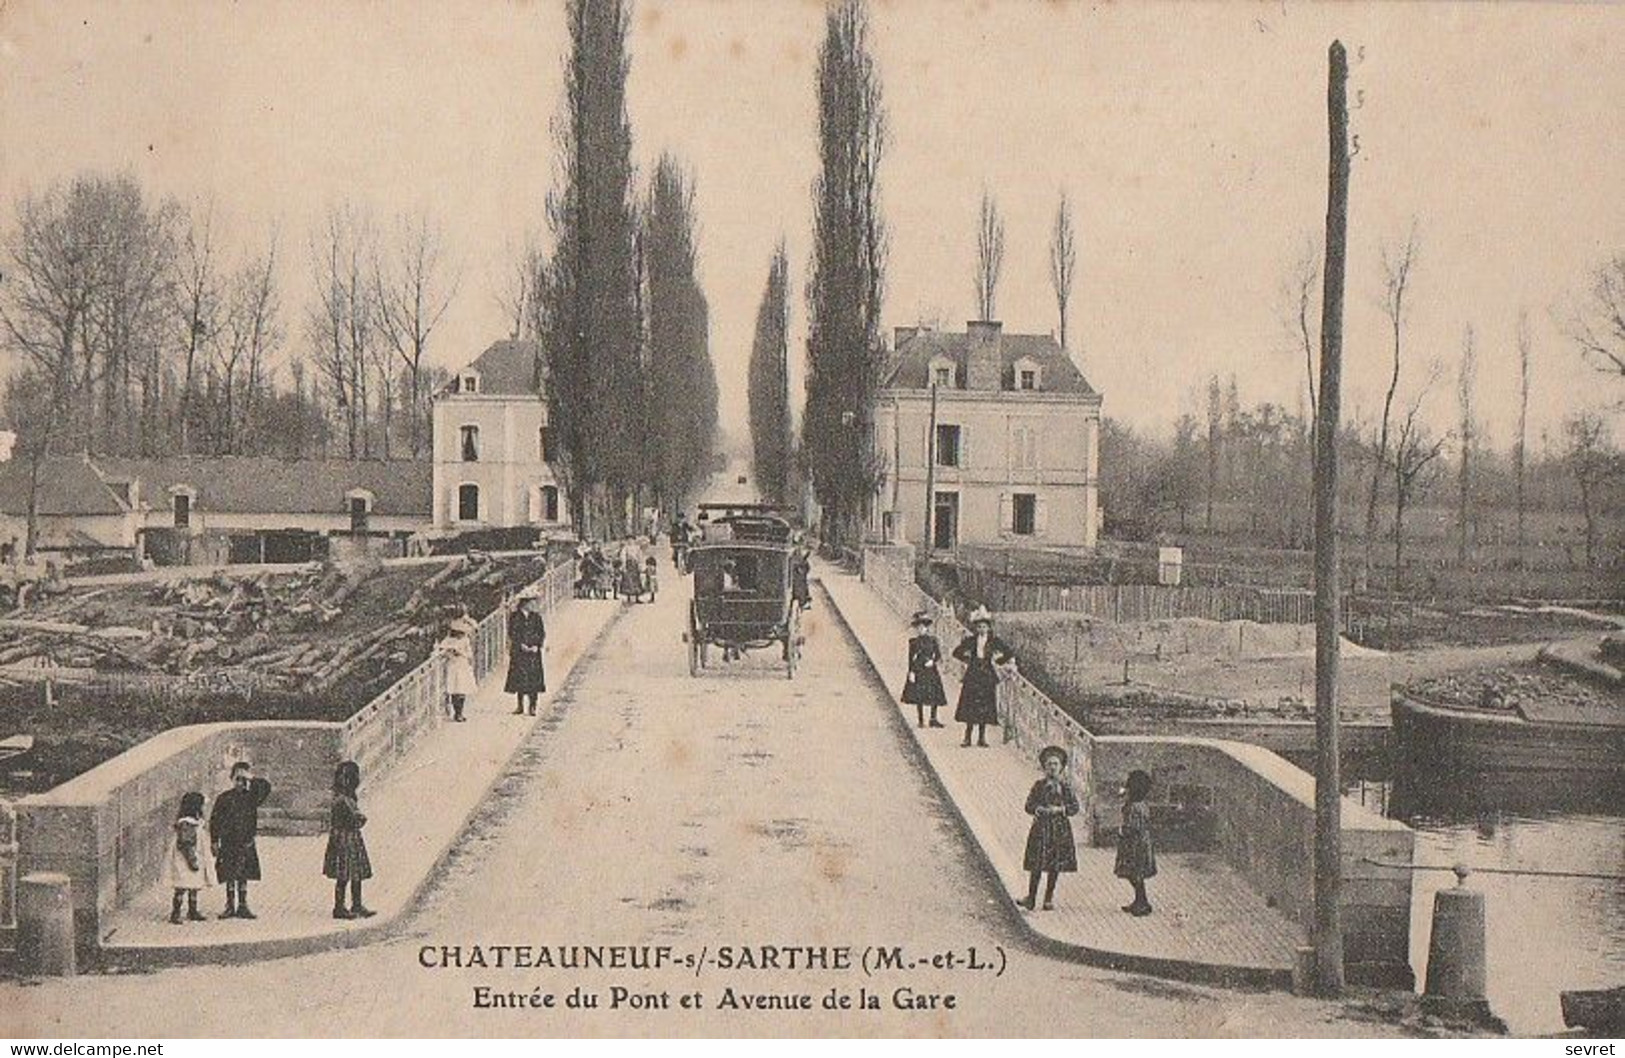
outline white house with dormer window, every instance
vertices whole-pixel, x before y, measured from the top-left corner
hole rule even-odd
[[[1098,456],[1101,398],[1051,335],[1005,334],[999,322],[971,321],[963,334],[908,326],[896,329],[893,359],[875,409],[875,445],[886,457],[888,473],[875,507],[875,535],[899,541],[920,541],[927,532],[927,492],[930,488],[930,548],[949,551],[963,544],[1002,544],[1093,548],[1099,531]],[[937,416],[932,428],[933,389]]]
[[[568,505],[550,464],[557,457],[556,440],[549,430],[547,402],[535,384],[538,347],[533,341],[507,340],[494,343],[481,356],[454,374],[450,383],[433,399],[433,522],[438,530],[523,527],[562,527],[568,523]]]

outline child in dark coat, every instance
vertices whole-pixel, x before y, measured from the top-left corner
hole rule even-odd
[[[220,918],[256,919],[248,904],[248,882],[261,879],[261,868],[256,845],[258,812],[271,793],[271,785],[265,779],[254,776],[252,766],[246,761],[237,761],[231,768],[232,787],[217,796],[209,821],[209,831],[215,857],[217,877],[226,886],[226,906]]]
[[[911,623],[913,634],[908,645],[908,671],[901,699],[906,704],[915,704],[917,711],[918,727],[927,727],[925,708],[930,708],[929,726],[937,729],[944,726],[938,719],[938,709],[946,705],[946,696],[940,674],[941,650],[938,641],[931,632],[932,618],[925,610],[914,613]]]
[[[354,761],[345,761],[338,765],[334,775],[329,837],[324,856],[323,874],[334,881],[334,903],[332,915],[336,919],[368,918],[375,914],[362,903],[362,882],[372,876],[370,861],[361,831],[367,820],[358,807],[359,767]],[[344,899],[347,886],[350,894],[350,907],[346,908]]]
[[[1061,747],[1051,745],[1042,750],[1038,757],[1045,776],[1033,785],[1024,808],[1033,818],[1024,854],[1024,867],[1029,873],[1028,895],[1018,903],[1029,911],[1035,909],[1041,875],[1047,875],[1043,904],[1043,910],[1052,910],[1058,874],[1077,872],[1075,840],[1069,818],[1080,812],[1080,805],[1073,790],[1063,775],[1069,756]]]
[[[1135,900],[1121,909],[1137,917],[1150,915],[1153,909],[1147,898],[1145,881],[1157,873],[1150,829],[1151,818],[1148,800],[1152,785],[1151,775],[1141,769],[1129,773],[1126,784],[1126,798],[1122,810],[1122,824],[1119,834],[1114,873],[1132,884]]]

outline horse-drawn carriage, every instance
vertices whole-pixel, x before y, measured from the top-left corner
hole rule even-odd
[[[705,524],[705,538],[688,549],[687,561],[694,580],[686,639],[691,673],[696,676],[710,664],[712,646],[721,650],[723,660],[736,660],[749,650],[778,647],[785,664],[787,677],[793,678],[801,656],[800,605],[796,592],[797,546],[791,541],[792,529],[789,520],[758,505],[731,505],[727,513],[716,517],[716,505],[701,505],[701,517]]]

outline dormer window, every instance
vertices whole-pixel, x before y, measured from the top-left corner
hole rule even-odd
[[[479,391],[479,378],[477,374],[470,373],[462,375],[460,383],[460,392],[467,394],[477,394]]]
[[[1041,369],[1037,363],[1029,359],[1018,360],[1014,367],[1013,377],[1014,389],[1020,391],[1037,391],[1041,389]]]
[[[957,388],[957,366],[951,359],[939,356],[931,360],[929,366],[929,375],[930,385],[940,388]]]

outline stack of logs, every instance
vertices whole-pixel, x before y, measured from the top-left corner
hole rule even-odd
[[[475,554],[451,560],[427,579],[379,626],[342,634],[334,626],[357,591],[378,567],[330,567],[301,573],[234,577],[224,574],[147,588],[146,597],[120,613],[114,598],[95,605],[95,599],[117,589],[86,592],[24,618],[0,618],[0,684],[29,683],[32,669],[47,664],[57,680],[117,672],[177,675],[234,669],[254,686],[319,693],[349,679],[371,689],[401,675],[425,656],[459,602],[471,601],[471,594],[497,597],[522,585],[513,575],[524,570]],[[117,622],[146,619],[145,629]]]

